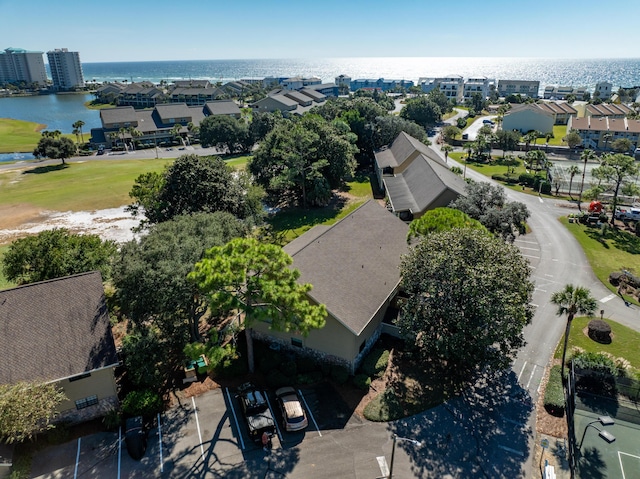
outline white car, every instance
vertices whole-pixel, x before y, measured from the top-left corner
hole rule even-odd
[[[276,390],[276,398],[283,417],[283,425],[286,431],[299,431],[305,429],[308,425],[308,421],[303,407],[297,393],[293,387],[283,387]]]

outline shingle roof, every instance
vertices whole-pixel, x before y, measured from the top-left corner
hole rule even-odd
[[[570,105],[566,102],[542,102],[534,104],[541,110],[550,112],[556,114],[570,114],[577,115],[577,110]]]
[[[401,132],[392,143],[391,147],[375,153],[376,162],[379,168],[383,168],[390,167],[394,168],[400,166],[408,159],[415,157],[416,153],[420,153],[429,156],[428,147],[416,139],[405,132]]]
[[[169,104],[158,104],[155,108],[157,113],[159,117],[163,122],[163,123],[167,123],[169,119],[190,118],[192,115],[192,110],[184,103],[171,103]]]
[[[54,381],[112,365],[118,362],[110,325],[100,272],[90,272],[0,291],[0,384],[14,383],[20,381]]]
[[[241,111],[237,104],[232,100],[219,100],[217,101],[211,101],[206,103],[205,106],[211,115],[240,115]]]
[[[441,200],[446,197],[463,195],[465,191],[465,181],[458,175],[452,172],[445,166],[431,160],[423,155],[416,157],[412,162],[401,174],[383,177],[383,182],[394,211],[410,211],[415,214],[424,212],[434,206],[446,206],[451,200]]]
[[[298,281],[314,285],[309,295],[313,300],[325,305],[330,314],[357,336],[362,332],[396,288],[400,280],[399,267],[402,255],[408,252],[407,238],[408,226],[373,200],[370,200],[331,227],[318,232],[313,228],[301,237],[299,243],[292,242],[283,249],[293,257],[293,266],[302,273]]]
[[[623,132],[640,133],[640,120],[631,120],[626,118],[616,119],[606,116],[600,117],[587,116],[589,117],[573,118],[571,127],[577,130],[606,131],[617,132]]]
[[[598,105],[590,104],[586,105],[586,109],[591,116],[610,116],[614,115],[621,116],[625,116],[632,111],[629,107],[623,104],[612,104],[602,103]]]
[[[100,114],[101,120],[103,124],[110,124],[117,123],[121,124],[128,123],[134,123],[137,119],[136,110],[131,106],[125,106],[123,107],[119,107],[103,109],[100,110]]]

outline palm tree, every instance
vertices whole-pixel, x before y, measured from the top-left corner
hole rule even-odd
[[[132,139],[132,143],[134,147],[134,151],[135,149],[135,140],[143,136],[143,135],[144,134],[134,127],[129,127],[127,130],[130,135]]]
[[[529,151],[529,146],[531,143],[535,143],[536,140],[538,136],[538,132],[536,131],[531,131],[524,135],[522,139],[525,143],[526,147],[526,151]]]
[[[602,139],[605,142],[604,149],[606,152],[608,145],[609,141],[613,138],[613,135],[612,134],[607,132],[602,135]]]
[[[551,297],[551,303],[557,306],[557,316],[567,315],[567,320],[564,338],[564,342],[561,369],[561,374],[564,385],[565,377],[564,371],[566,359],[566,354],[571,325],[572,321],[577,314],[592,316],[596,310],[597,304],[589,289],[584,287],[567,284],[562,290],[554,292]]]
[[[444,144],[441,148],[441,151],[445,152],[444,153],[445,158],[445,162],[447,161],[449,153],[453,151],[453,147],[452,146],[448,144]]]
[[[546,148],[548,151],[548,146],[550,141],[554,136],[552,132],[548,132],[545,136],[546,142]]]
[[[571,194],[572,184],[573,179],[576,174],[580,173],[580,172],[579,168],[575,165],[573,165],[569,168],[568,172],[570,175],[569,194],[570,198],[572,198]]]
[[[580,192],[578,203],[579,210],[581,211],[581,201],[584,185],[586,169],[587,162],[595,160],[597,156],[593,150],[589,149],[585,149],[582,153],[580,157],[584,162]]]
[[[86,123],[81,120],[75,121],[72,125],[73,128],[79,130],[80,135],[81,137],[82,143],[84,143],[83,132],[82,128],[85,124]]]

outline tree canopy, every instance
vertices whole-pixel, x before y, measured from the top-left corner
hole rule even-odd
[[[67,398],[61,390],[54,384],[29,383],[20,382],[13,384],[0,384],[0,440],[9,444],[24,441],[30,439],[36,434],[52,428],[51,421],[59,404]]]
[[[220,149],[226,149],[230,154],[241,152],[250,152],[254,142],[249,127],[243,120],[237,119],[227,115],[212,115],[203,119],[200,124],[199,131],[200,142],[206,147],[211,146],[215,146]]]
[[[458,228],[429,234],[403,258],[401,266],[402,289],[407,295],[398,324],[401,333],[417,350],[424,361],[438,361],[453,378],[466,379],[484,369],[501,370],[509,367],[517,350],[524,344],[523,329],[531,320],[534,311],[530,303],[534,287],[529,278],[529,267],[517,248],[477,229]]]
[[[248,167],[256,182],[274,196],[288,195],[301,204],[322,205],[327,204],[332,194],[331,190],[341,185],[345,178],[354,174],[356,163],[354,155],[357,151],[355,144],[356,138],[345,123],[339,120],[330,122],[317,115],[306,115],[297,121],[283,120],[268,134],[256,152]]]
[[[262,215],[261,194],[259,189],[250,185],[244,175],[236,174],[220,157],[201,157],[197,155],[183,155],[165,169],[163,173],[145,173],[137,178],[129,195],[136,201],[127,208],[135,216],[140,212],[144,212],[147,222],[153,224],[169,220],[176,216],[198,212],[211,212],[222,211],[231,213],[240,218],[258,218]]]
[[[196,263],[194,270],[189,274],[189,279],[197,284],[201,291],[209,296],[212,310],[229,311],[237,310],[244,313],[244,327],[250,329],[255,322],[262,321],[269,322],[270,329],[278,331],[294,331],[306,336],[313,329],[321,328],[325,325],[326,309],[323,305],[315,305],[309,302],[307,295],[313,285],[298,283],[299,271],[291,268],[292,258],[278,246],[270,244],[263,244],[254,239],[240,239],[232,240],[223,246],[209,249],[202,260]],[[251,342],[251,331],[246,331],[249,353],[249,368],[253,372],[253,360]]]
[[[163,341],[173,340],[172,350],[181,351],[189,336],[193,340],[199,338],[198,325],[208,306],[206,299],[192,282],[187,280],[187,275],[198,261],[202,259],[207,249],[225,244],[232,239],[247,234],[246,226],[231,214],[223,212],[201,213],[177,216],[168,221],[154,225],[149,230],[139,241],[133,240],[122,245],[118,260],[114,265],[113,281],[117,289],[116,298],[123,313],[138,325],[153,323],[162,333]]]
[[[429,128],[442,120],[442,111],[439,105],[426,96],[420,96],[406,101],[405,105],[401,111],[400,116],[405,119],[412,121],[425,128]]]
[[[620,153],[615,154],[607,154],[602,157],[601,162],[601,171],[605,178],[614,183],[614,191],[612,201],[612,211],[611,224],[614,224],[615,216],[615,212],[617,208],[618,201],[618,197],[621,185],[638,174],[639,169],[635,162],[635,158]]]
[[[518,202],[508,202],[505,195],[504,188],[500,186],[494,186],[485,182],[469,182],[465,188],[465,195],[460,197],[451,203],[450,207],[458,209],[467,214],[473,219],[477,220],[491,232],[507,241],[513,242],[517,234],[524,234],[526,230],[526,221],[530,214],[525,204]]]
[[[43,135],[40,139],[32,154],[37,158],[61,159],[62,164],[66,164],[65,160],[73,156],[76,152],[76,145],[69,138],[65,137],[47,135]]]
[[[413,220],[409,225],[408,240],[431,233],[444,231],[456,228],[464,228],[479,229],[483,231],[488,232],[486,228],[478,221],[469,217],[466,213],[456,209],[443,207],[427,211],[422,217]]]
[[[110,278],[112,261],[116,251],[116,244],[112,241],[103,241],[98,235],[88,234],[76,234],[62,228],[43,231],[35,235],[15,240],[6,251],[2,260],[3,274],[11,281],[21,284],[26,284],[97,270],[101,272],[103,279]]]

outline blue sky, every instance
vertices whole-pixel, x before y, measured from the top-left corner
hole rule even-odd
[[[496,0],[401,0],[397,2],[377,0],[322,0],[318,2],[283,0],[276,2],[268,0],[205,0],[186,2],[171,0],[88,0],[81,2],[65,0],[0,0],[0,49],[12,47],[45,52],[57,48],[79,51],[82,62],[165,60],[285,58],[380,57],[398,56],[592,58],[640,58],[640,29],[635,23],[638,16],[638,0],[540,0],[536,2]]]

